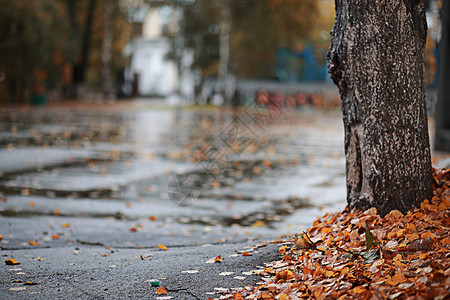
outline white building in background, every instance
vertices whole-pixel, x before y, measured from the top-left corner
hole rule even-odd
[[[179,24],[182,17],[182,13],[181,9],[168,6],[151,7],[147,5],[142,5],[133,9],[130,13],[130,20],[133,25],[133,38],[131,43],[127,46],[126,55],[131,56],[130,65],[126,72],[126,78],[132,81],[137,80],[137,91],[139,95],[148,95],[167,96],[177,93],[186,98],[190,98],[193,94],[194,79],[190,69],[193,59],[193,52],[183,48],[178,49],[177,53],[179,61],[179,67],[172,51],[173,43],[179,41],[182,37],[179,36]]]

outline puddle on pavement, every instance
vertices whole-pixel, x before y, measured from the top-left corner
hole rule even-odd
[[[225,109],[214,111],[171,110],[117,111],[100,110],[96,111],[53,109],[33,110],[13,110],[0,112],[0,194],[8,200],[0,204],[0,214],[5,218],[12,217],[55,216],[55,208],[62,217],[114,218],[118,220],[142,220],[154,215],[160,220],[174,220],[180,224],[266,227],[281,234],[288,227],[295,229],[306,224],[326,206],[326,210],[344,208],[345,186],[342,122],[338,111],[301,113],[287,112],[257,124],[246,111],[235,112]]]

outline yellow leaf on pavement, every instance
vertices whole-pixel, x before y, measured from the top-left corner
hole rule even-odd
[[[21,263],[16,260],[12,258],[7,259],[5,262],[7,265],[16,265]]]
[[[168,250],[168,247],[165,246],[161,244],[158,244],[158,247],[163,250]]]
[[[162,287],[161,287],[157,289],[156,292],[158,295],[166,295],[167,293],[167,292],[166,288]]]

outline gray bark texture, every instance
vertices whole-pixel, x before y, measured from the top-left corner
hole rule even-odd
[[[373,207],[377,208],[379,214],[383,216],[395,209],[404,213],[413,206],[418,206],[422,200],[432,197],[432,173],[425,96],[424,73],[424,53],[427,31],[424,0],[335,0],[336,10],[336,21],[331,33],[332,37],[328,56],[329,72],[340,93],[345,131],[345,145],[347,188],[347,199],[349,207],[363,210]]]
[[[450,152],[450,1],[443,1],[441,11],[441,36],[439,43],[438,90],[438,102],[436,108],[436,121],[435,150],[441,150]]]

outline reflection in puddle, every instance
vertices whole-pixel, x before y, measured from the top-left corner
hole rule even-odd
[[[245,111],[235,112],[225,109],[211,111],[173,110],[111,111],[59,110],[2,111],[0,127],[0,194],[15,201],[3,203],[0,213],[4,216],[25,216],[52,215],[56,206],[64,216],[98,218],[111,217],[122,220],[137,220],[155,216],[160,220],[173,219],[183,224],[265,227],[279,231],[292,223],[294,229],[311,221],[323,206],[333,210],[345,206],[345,183],[343,171],[343,131],[339,112],[290,113],[264,120],[263,124],[255,122],[254,116]],[[27,204],[32,197],[37,207],[31,207]]]

